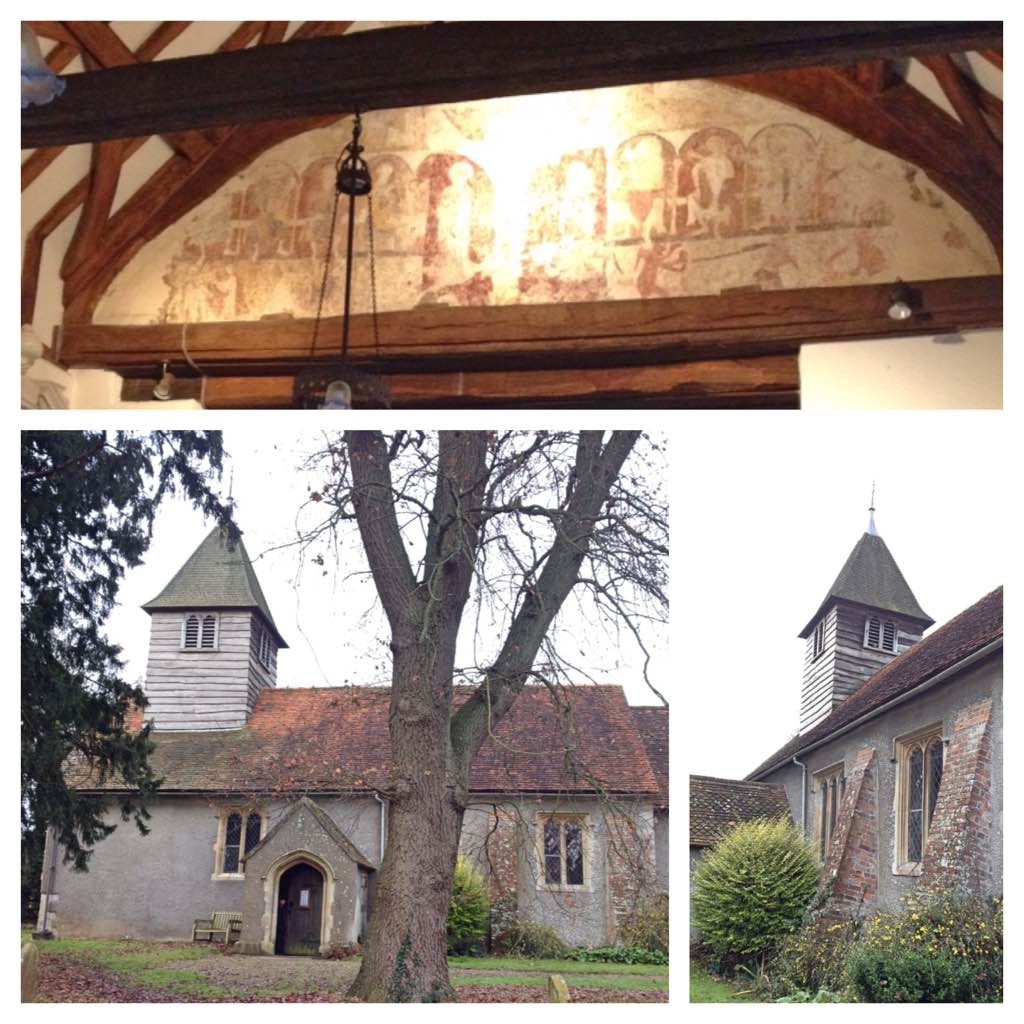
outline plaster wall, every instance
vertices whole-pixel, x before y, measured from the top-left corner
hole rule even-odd
[[[807,766],[808,790],[806,832],[814,837],[818,798],[813,792],[813,775],[825,768],[843,762],[847,773],[851,772],[857,752],[866,746],[876,749],[878,824],[878,905],[893,909],[898,908],[900,896],[912,891],[918,882],[917,877],[895,874],[895,740],[940,721],[947,736],[957,713],[986,696],[993,699],[991,724],[992,762],[990,857],[993,893],[1002,892],[1003,787],[1002,782],[1003,749],[1002,736],[1002,658],[999,654],[875,718],[838,738],[799,757]],[[801,822],[801,769],[791,764],[761,777],[760,781],[781,783],[785,788],[795,822]]]
[[[107,813],[107,820],[118,827],[96,846],[87,873],[74,872],[57,856],[54,895],[50,899],[49,927],[61,936],[128,937],[171,940],[190,939],[193,920],[216,911],[243,911],[244,879],[215,880],[215,852],[221,808],[245,805],[245,801],[215,798],[162,796],[151,802],[150,834],[142,837],[131,823],[121,822],[115,806]],[[370,862],[379,863],[379,806],[371,797],[325,798],[318,803]],[[268,814],[267,830],[273,826],[287,805],[285,801],[257,802],[255,806]]]

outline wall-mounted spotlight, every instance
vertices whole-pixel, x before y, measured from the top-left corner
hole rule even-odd
[[[342,380],[334,380],[327,385],[325,396],[321,409],[348,410],[352,409],[352,398],[350,385]]]
[[[162,374],[158,382],[153,389],[153,397],[161,401],[165,401],[171,399],[175,379],[174,375],[168,370],[168,364],[165,362],[162,367]]]
[[[901,321],[909,319],[913,314],[910,290],[900,281],[893,288],[890,294],[890,304],[886,313],[892,320]]]

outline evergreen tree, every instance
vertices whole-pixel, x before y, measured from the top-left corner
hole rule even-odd
[[[115,828],[103,819],[103,800],[69,789],[62,770],[69,757],[86,761],[100,779],[115,777],[133,791],[121,804],[122,820],[133,819],[145,833],[146,801],[158,784],[147,760],[151,749],[148,727],[132,734],[125,729],[125,717],[132,705],[145,703],[141,689],[124,681],[121,649],[104,637],[103,625],[114,605],[125,570],[139,565],[149,545],[154,516],[163,497],[180,492],[207,515],[229,524],[231,509],[210,487],[220,475],[223,457],[222,440],[218,432],[23,432],[22,436],[22,566],[21,570],[22,762],[22,866],[33,877],[23,878],[23,914],[26,894],[38,889],[44,828],[52,826],[69,862],[84,871],[93,846]]]

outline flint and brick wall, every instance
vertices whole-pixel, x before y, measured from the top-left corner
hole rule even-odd
[[[864,748],[856,754],[852,771],[848,775],[844,797],[837,818],[836,826],[822,873],[822,887],[829,892],[829,911],[837,916],[847,916],[858,913],[863,907],[871,904],[876,896],[878,885],[877,829],[878,811],[876,792],[876,751],[872,748]]]
[[[928,888],[943,889],[962,888],[985,892],[991,889],[990,857],[992,810],[991,792],[992,750],[990,731],[992,700],[985,699],[963,710],[954,721],[943,767],[943,776],[924,854],[922,881]]]

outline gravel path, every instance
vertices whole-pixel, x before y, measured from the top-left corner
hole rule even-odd
[[[165,964],[166,968],[194,971],[201,974],[213,983],[240,990],[250,989],[290,991],[320,991],[345,992],[357,974],[359,966],[358,961],[326,960],[309,957],[281,957],[228,955],[188,960]]]

